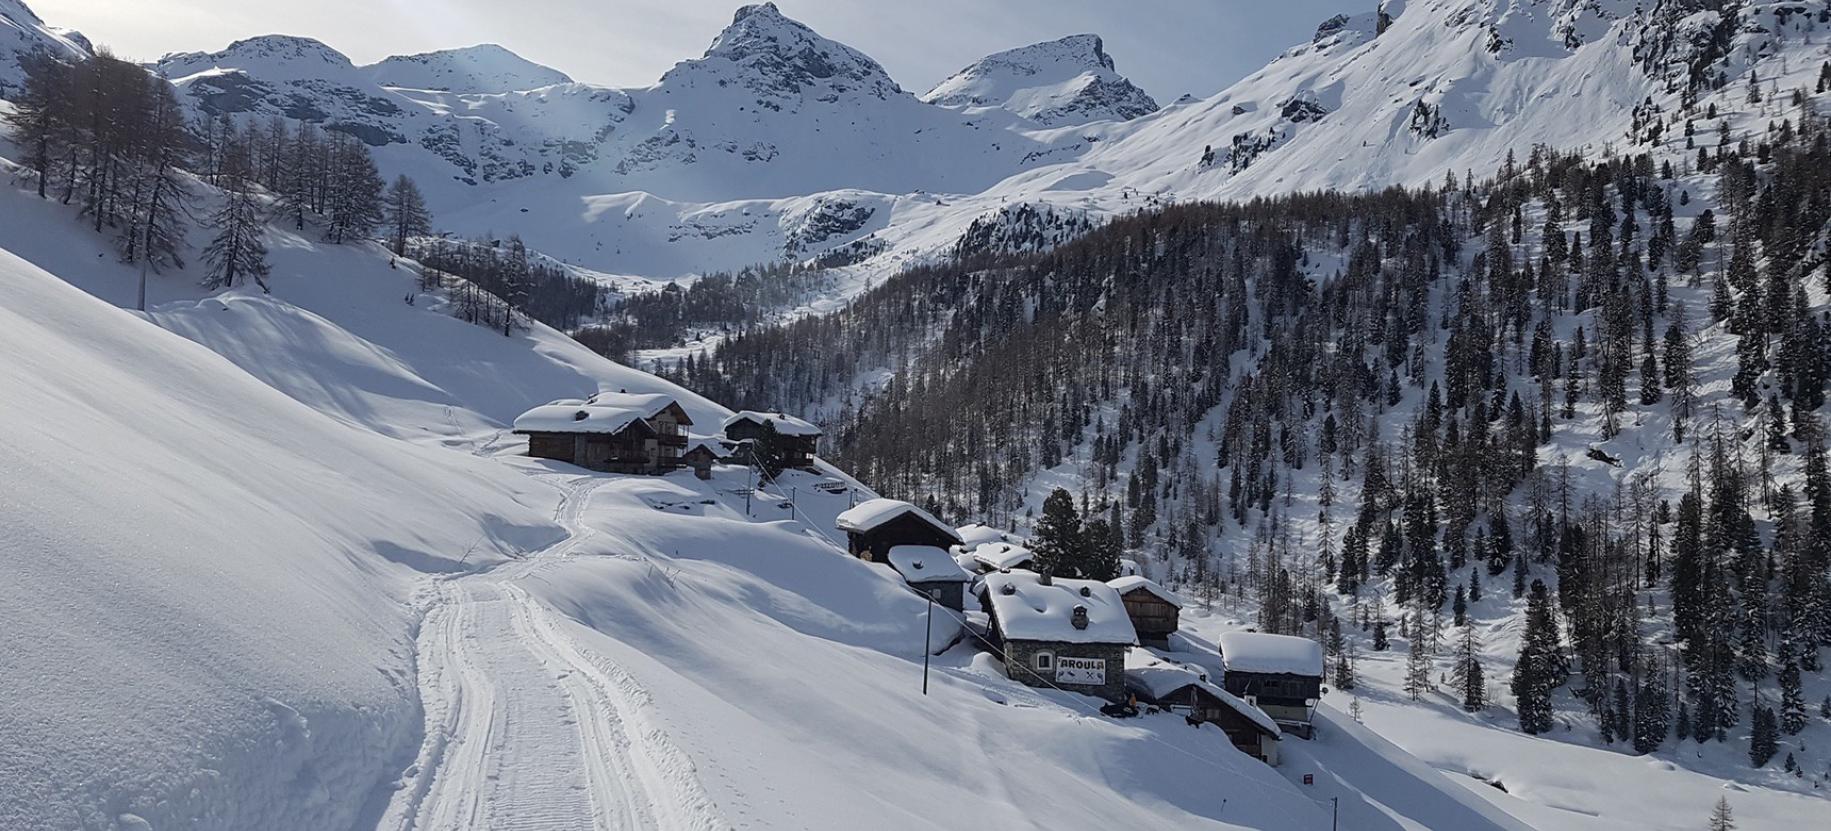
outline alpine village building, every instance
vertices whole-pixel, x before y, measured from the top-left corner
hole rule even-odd
[[[1151,580],[1139,575],[1129,575],[1116,578],[1108,582],[1119,594],[1140,640],[1148,644],[1167,646],[1169,636],[1177,631],[1182,600],[1179,596]]]
[[[1219,728],[1236,748],[1270,765],[1277,765],[1282,732],[1274,720],[1259,708],[1211,682],[1205,672],[1164,659],[1140,648],[1127,653],[1126,686],[1140,701],[1170,712],[1182,714],[1193,725],[1212,724]]]
[[[866,561],[887,562],[891,548],[902,545],[934,546],[944,550],[962,543],[958,532],[926,511],[906,501],[883,498],[874,498],[858,504],[839,514],[835,520],[835,527],[847,533],[849,553]]]
[[[973,576],[958,564],[949,552],[939,547],[930,545],[897,545],[890,549],[887,558],[888,565],[899,574],[913,591],[931,599],[937,604],[957,612],[964,611],[965,587],[973,581]]]
[[[1243,698],[1268,714],[1285,730],[1306,739],[1312,735],[1314,708],[1320,699],[1324,672],[1324,657],[1319,643],[1302,637],[1251,632],[1228,632],[1220,636],[1221,656],[1224,668],[1224,686],[1227,692]]]
[[[818,441],[822,433],[820,428],[802,419],[782,413],[769,413],[748,410],[739,412],[723,421],[722,428],[724,436],[732,442],[754,442],[766,434],[768,425],[774,427],[785,456],[785,465],[790,468],[807,469],[812,467]]]
[[[559,460],[595,470],[617,473],[666,473],[683,465],[681,452],[689,440],[684,428],[694,423],[674,398],[664,394],[634,394],[623,392],[601,392],[586,399],[562,399],[530,409],[515,420],[513,433],[528,436],[530,456]]]
[[[1060,579],[1025,571],[986,574],[979,588],[981,603],[989,618],[988,637],[1004,660],[1007,677],[1032,687],[1050,687],[1099,697],[1115,703],[1127,700],[1125,664],[1127,650],[1138,642],[1120,595],[1103,581]]]

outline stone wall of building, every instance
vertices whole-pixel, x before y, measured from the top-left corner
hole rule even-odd
[[[1062,689],[1099,697],[1115,702],[1124,700],[1127,695],[1124,682],[1124,654],[1127,646],[1115,644],[1080,644],[1052,641],[1009,640],[1005,645],[1007,674],[1012,679],[1034,687],[1046,687],[1052,684]],[[1062,680],[1058,675],[1061,657],[1100,659],[1104,661],[1104,683],[1092,684]],[[1050,671],[1034,670],[1036,653],[1051,652],[1057,659]]]

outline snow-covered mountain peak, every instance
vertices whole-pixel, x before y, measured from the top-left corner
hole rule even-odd
[[[571,78],[561,71],[533,62],[498,44],[488,43],[468,47],[389,57],[377,63],[362,67],[381,86],[442,91],[457,93],[493,93],[519,91],[572,82]]]
[[[1127,120],[1157,111],[1158,105],[1148,94],[1117,73],[1113,59],[1105,51],[1100,36],[1092,34],[1079,34],[992,54],[953,74],[921,97],[926,102],[949,107],[1000,107],[1048,127],[1104,120]]]
[[[819,35],[809,27],[782,14],[772,2],[740,7],[730,24],[714,40],[702,58],[683,61],[661,77],[661,88],[696,85],[702,79],[724,87],[734,84],[758,94],[760,104],[771,109],[797,109],[805,98],[833,104],[846,95],[866,95],[880,99],[906,94],[876,61],[852,48]]]
[[[64,60],[74,60],[84,58],[92,49],[88,41],[76,32],[49,26],[21,0],[0,0],[0,98],[11,87],[24,82],[24,72],[19,63],[21,57],[36,54],[46,54]]]
[[[271,34],[238,40],[218,52],[171,53],[161,58],[153,65],[154,70],[165,77],[176,79],[211,70],[237,70],[264,79],[342,79],[354,73],[354,64],[346,55],[320,41],[308,37]]]

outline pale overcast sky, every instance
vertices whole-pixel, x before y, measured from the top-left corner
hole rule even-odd
[[[582,81],[619,86],[646,86],[677,61],[699,55],[742,3],[735,0],[25,0],[49,24],[76,29],[127,58],[146,60],[174,51],[214,51],[239,38],[272,32],[319,38],[363,64],[391,55],[494,42]],[[903,87],[919,94],[954,71],[991,52],[1081,32],[1101,34],[1120,71],[1166,104],[1185,92],[1208,95],[1251,72],[1289,46],[1309,38],[1322,20],[1336,13],[1372,10],[1375,0],[843,0],[777,0],[782,12],[879,60]]]

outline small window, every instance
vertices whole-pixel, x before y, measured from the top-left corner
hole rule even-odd
[[[1047,651],[1042,651],[1033,654],[1033,665],[1036,670],[1040,672],[1048,672],[1053,671],[1054,665],[1054,653]]]

